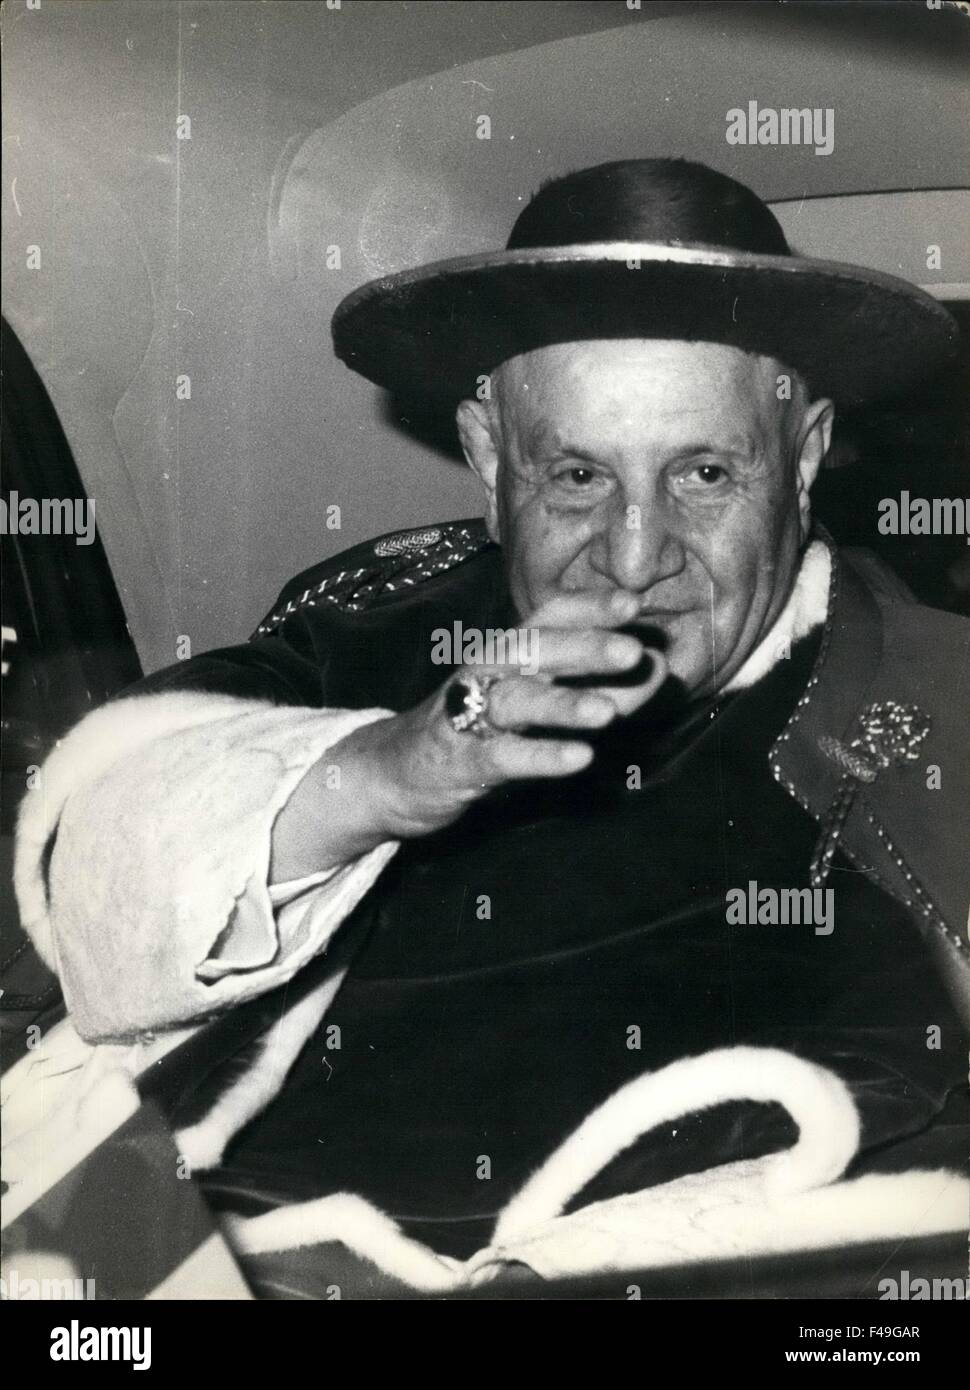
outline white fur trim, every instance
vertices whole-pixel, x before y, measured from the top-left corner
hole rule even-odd
[[[781,1050],[738,1047],[683,1060],[626,1084],[588,1117],[501,1212],[492,1243],[462,1266],[406,1238],[386,1215],[360,1197],[347,1193],[279,1208],[255,1218],[229,1217],[225,1231],[236,1250],[255,1254],[336,1241],[416,1289],[445,1291],[495,1279],[510,1263],[525,1264],[543,1277],[623,1271],[705,1259],[817,1248],[878,1238],[964,1230],[970,1187],[960,1175],[944,1171],[871,1176],[835,1183],[855,1153],[859,1136],[858,1114],[845,1084],[831,1072]],[[776,1101],[786,1106],[800,1129],[797,1144],[783,1155],[727,1165],[561,1215],[562,1208],[618,1153],[659,1124],[731,1099]]]
[[[24,925],[46,961],[56,968],[78,1030],[87,1039],[113,1040],[186,1023],[283,983],[320,950],[377,877],[398,846],[389,841],[353,862],[330,869],[322,882],[275,909],[268,884],[272,823],[311,765],[356,727],[390,716],[390,711],[316,709],[184,692],[130,697],[90,714],[54,751],[41,771],[40,786],[26,796],[18,831],[16,881]],[[44,851],[55,829],[57,836],[45,885]]]
[[[771,1192],[784,1193],[820,1186],[839,1177],[857,1150],[860,1128],[855,1105],[845,1085],[832,1072],[777,1049],[740,1047],[711,1051],[699,1057],[684,1059],[627,1083],[595,1109],[505,1208],[494,1231],[494,1243],[505,1243],[528,1229],[559,1216],[567,1204],[608,1162],[657,1125],[729,1100],[774,1101],[784,1105],[800,1129],[796,1145],[780,1156],[769,1171]]]
[[[874,1174],[773,1200],[766,1198],[765,1181],[772,1160],[761,1158],[696,1173],[661,1186],[598,1203],[552,1221],[504,1245],[483,1249],[466,1267],[464,1278],[477,1285],[499,1276],[509,1263],[524,1264],[544,1278],[628,1272],[639,1269],[684,1265],[700,1260],[727,1260],[840,1247],[877,1240],[901,1240],[923,1235],[966,1232],[969,1185],[960,1174],[947,1171],[914,1171],[890,1175]]]
[[[767,635],[749,656],[724,689],[729,692],[749,687],[759,680],[783,658],[794,644],[817,626],[825,622],[827,615],[832,559],[828,546],[822,540],[813,540],[805,551],[793,589],[784,608]]]
[[[73,792],[105,774],[112,766],[156,738],[242,712],[268,708],[267,703],[188,691],[129,697],[107,704],[84,717],[53,749],[42,766],[35,785],[23,797],[18,812],[14,864],[14,885],[23,926],[47,967],[58,970],[56,946],[51,926],[43,861],[51,836],[55,833],[67,799]]]
[[[230,1246],[241,1253],[255,1254],[299,1248],[337,1240],[391,1276],[416,1289],[431,1292],[445,1292],[459,1286],[464,1280],[462,1264],[404,1236],[395,1222],[373,1204],[354,1194],[338,1193],[321,1199],[280,1207],[255,1218],[227,1217],[222,1224]]]
[[[330,977],[298,1003],[284,1009],[276,1023],[264,1034],[259,1057],[218,1099],[199,1122],[175,1134],[179,1152],[187,1159],[191,1169],[202,1171],[218,1165],[230,1140],[280,1092],[290,1068],[329,1007],[343,982],[346,970]]]

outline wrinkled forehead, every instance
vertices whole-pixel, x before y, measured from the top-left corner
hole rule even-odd
[[[526,453],[552,452],[568,443],[587,448],[608,440],[678,440],[682,434],[700,434],[713,438],[760,437],[777,430],[787,392],[779,387],[786,368],[773,359],[717,344],[645,339],[571,342],[545,347],[507,360],[493,375],[493,395],[504,433],[512,432]]]

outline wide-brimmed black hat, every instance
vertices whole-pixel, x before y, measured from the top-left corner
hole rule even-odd
[[[336,309],[332,323],[335,354],[358,373],[396,393],[456,399],[475,394],[478,378],[515,354],[555,343],[591,339],[650,338],[714,342],[769,356],[803,375],[811,392],[852,404],[902,390],[940,365],[956,346],[958,326],[942,306],[909,282],[861,267],[794,255],[770,209],[749,188],[703,165],[677,159],[639,159],[603,164],[549,182],[518,216],[506,249],[441,261],[372,281],[347,296]]]

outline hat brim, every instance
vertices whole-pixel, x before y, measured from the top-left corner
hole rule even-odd
[[[958,325],[940,304],[907,281],[857,266],[794,256],[769,256],[698,246],[612,242],[494,252],[442,261],[370,282],[347,296],[336,309],[332,325],[335,354],[351,368],[391,392],[458,399],[475,394],[479,378],[513,355],[556,343],[597,339],[649,338],[720,343],[772,357],[803,375],[812,393],[852,404],[903,391],[940,365],[956,349]]]

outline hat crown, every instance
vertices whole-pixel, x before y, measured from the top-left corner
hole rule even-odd
[[[910,283],[862,267],[815,260],[793,254],[770,208],[746,186],[705,166],[680,159],[637,159],[601,164],[546,183],[520,212],[505,251],[480,252],[383,277],[350,293],[334,311],[333,332],[336,354],[365,377],[401,395],[454,402],[480,393],[484,373],[515,356],[559,343],[643,338],[715,343],[774,359],[802,375],[811,393],[854,404],[909,387],[953,354],[958,327],[942,305]]]
[[[560,177],[544,184],[517,218],[507,244],[507,250],[606,242],[699,243],[759,254],[790,255],[790,249],[779,223],[765,203],[746,186],[699,163],[678,159],[638,159],[606,163]]]

